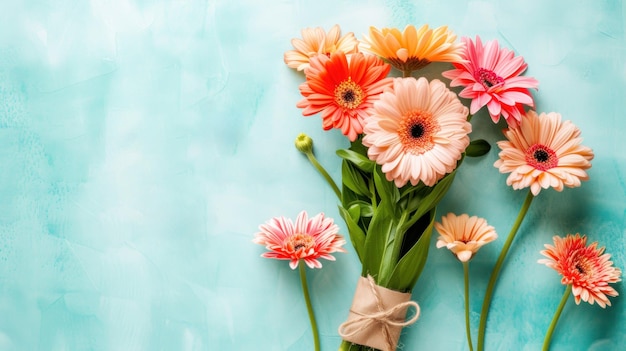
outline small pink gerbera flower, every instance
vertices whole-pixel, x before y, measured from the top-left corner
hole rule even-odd
[[[515,56],[513,51],[499,47],[497,40],[489,41],[484,46],[477,35],[475,44],[470,38],[465,37],[461,39],[465,45],[462,56],[467,62],[454,63],[455,69],[443,72],[443,76],[452,80],[450,84],[452,87],[459,86],[466,87],[460,92],[459,97],[471,99],[470,114],[474,114],[483,107],[487,106],[490,116],[496,124],[502,115],[510,127],[515,127],[521,120],[524,113],[524,105],[535,107],[529,88],[538,88],[538,82],[535,78],[519,76],[526,70],[527,66],[522,56]]]
[[[357,52],[359,43],[352,31],[342,36],[339,25],[335,25],[326,33],[321,27],[311,28],[305,28],[301,30],[302,39],[294,38],[291,42],[295,50],[289,50],[284,53],[284,61],[290,68],[294,68],[301,71],[309,67],[310,58],[317,56],[318,54],[329,55],[337,51],[341,51],[347,54],[352,54]]]
[[[533,111],[528,111],[520,127],[505,129],[504,134],[508,140],[496,142],[501,150],[499,154],[500,159],[493,164],[502,173],[510,173],[506,181],[515,190],[530,187],[533,195],[538,195],[541,189],[551,187],[558,191],[562,191],[564,187],[579,187],[582,180],[589,180],[588,175],[585,170],[590,168],[594,155],[591,149],[580,144],[582,140],[580,131],[571,121],[562,121],[560,113],[543,113],[539,115]]]
[[[468,262],[479,249],[484,245],[497,239],[497,234],[494,227],[490,226],[484,218],[480,218],[476,216],[471,217],[467,214],[463,214],[459,216],[449,212],[446,216],[442,217],[441,223],[435,222],[434,227],[440,234],[436,246],[438,248],[447,247],[462,262]]]
[[[303,260],[311,268],[321,268],[322,264],[317,260],[321,258],[333,261],[336,259],[330,253],[345,251],[342,247],[346,242],[342,236],[338,234],[339,229],[331,218],[325,217],[322,212],[309,220],[306,212],[302,211],[296,218],[295,224],[289,219],[282,217],[275,217],[259,227],[259,231],[252,242],[263,245],[270,251],[262,254],[262,257],[286,260],[290,260],[289,266],[293,269],[297,268],[299,261]]]
[[[573,235],[569,234],[564,238],[557,236],[553,236],[554,246],[545,243],[546,250],[541,251],[542,255],[548,258],[537,261],[557,271],[562,277],[561,282],[565,285],[571,285],[576,304],[579,304],[581,300],[592,304],[596,302],[603,308],[611,305],[608,297],[618,296],[618,292],[607,284],[621,281],[621,270],[614,267],[609,254],[604,254],[604,248],[597,248],[597,241],[586,247],[586,236],[578,234]]]
[[[306,82],[300,85],[300,90],[304,98],[297,103],[297,107],[303,108],[302,114],[307,117],[320,112],[324,130],[335,128],[341,129],[342,133],[347,136],[350,141],[354,141],[363,131],[363,122],[369,115],[368,111],[383,89],[391,84],[391,78],[385,78],[392,67],[385,63],[378,57],[361,53],[352,54],[349,59],[343,52],[337,51],[329,57],[325,55],[319,55],[311,59],[311,66],[305,70]]]
[[[415,186],[421,181],[427,186],[432,186],[456,168],[457,162],[470,142],[468,135],[471,131],[471,125],[467,120],[468,111],[455,94],[446,87],[444,83],[438,80],[429,81],[422,77],[418,79],[410,78],[394,78],[393,87],[388,88],[375,103],[370,116],[366,121],[362,143],[368,147],[368,157],[382,166],[382,170],[389,181],[393,180],[398,188],[409,182]]]

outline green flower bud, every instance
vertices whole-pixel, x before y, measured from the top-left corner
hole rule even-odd
[[[308,135],[304,133],[300,133],[297,137],[295,141],[295,145],[297,149],[303,153],[307,154],[312,152],[313,148],[313,140]]]

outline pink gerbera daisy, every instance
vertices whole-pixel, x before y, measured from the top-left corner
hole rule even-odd
[[[382,166],[382,170],[389,181],[393,180],[398,188],[409,182],[414,185],[421,181],[428,186],[432,186],[446,174],[453,171],[470,141],[468,135],[471,131],[471,125],[467,120],[468,110],[461,103],[455,94],[448,89],[443,82],[436,80],[429,82],[424,78],[394,78],[392,88],[388,88],[374,104],[371,117],[367,119],[364,130],[363,145],[369,147],[367,156]]]
[[[295,224],[289,219],[282,217],[275,217],[259,227],[259,231],[253,241],[258,244],[264,245],[270,251],[262,254],[262,257],[286,260],[290,260],[289,266],[294,270],[298,265],[299,261],[303,260],[311,268],[321,268],[322,264],[317,260],[321,258],[333,261],[336,259],[330,253],[345,251],[342,247],[346,242],[342,236],[338,234],[339,229],[331,218],[325,217],[322,212],[309,220],[306,212],[302,211],[296,218]]]
[[[476,216],[471,217],[467,214],[463,214],[459,216],[449,212],[446,216],[442,217],[441,223],[437,222],[433,225],[440,235],[436,244],[437,248],[447,247],[462,262],[468,262],[479,249],[484,245],[497,239],[497,234],[494,227],[490,226],[484,218],[480,218]]]
[[[320,112],[324,130],[335,128],[341,129],[342,133],[348,137],[350,141],[354,141],[363,131],[363,121],[369,116],[368,111],[383,89],[391,84],[391,78],[385,78],[392,67],[385,63],[378,57],[356,53],[348,59],[343,52],[337,51],[329,57],[325,55],[319,55],[311,59],[311,66],[305,70],[306,82],[300,85],[300,90],[304,98],[297,103],[297,107],[303,108],[302,114],[307,117]]]
[[[510,173],[506,181],[514,190],[530,187],[533,195],[538,195],[541,189],[551,187],[558,191],[562,191],[564,187],[577,187],[581,185],[581,180],[588,180],[588,176],[585,170],[590,168],[594,155],[591,149],[580,144],[582,140],[580,131],[571,121],[562,121],[559,113],[538,114],[530,110],[519,127],[506,129],[504,133],[508,140],[497,143],[501,150],[499,154],[500,159],[493,164],[502,173]]]
[[[472,115],[486,105],[492,119],[496,124],[502,115],[510,127],[514,127],[520,122],[524,112],[523,104],[534,108],[534,103],[529,88],[538,88],[538,82],[535,78],[519,76],[526,70],[527,66],[522,56],[515,56],[513,51],[499,47],[497,40],[489,41],[484,46],[477,35],[475,44],[470,38],[465,37],[461,39],[465,45],[462,56],[467,62],[454,63],[455,69],[443,72],[443,76],[452,80],[450,84],[452,87],[459,86],[466,87],[460,92],[459,97],[472,99],[470,109]]]
[[[586,247],[586,236],[578,234],[573,235],[569,234],[564,238],[553,236],[554,246],[545,243],[546,250],[540,252],[548,258],[537,261],[557,271],[562,277],[561,282],[565,285],[571,285],[576,304],[579,304],[581,300],[592,304],[596,302],[603,308],[611,304],[608,298],[618,296],[618,292],[607,284],[621,281],[621,270],[614,267],[609,254],[604,254],[604,248],[597,248],[597,241]]]
[[[294,38],[291,42],[295,50],[289,50],[284,53],[284,61],[290,68],[294,68],[301,71],[308,67],[311,58],[317,56],[318,54],[329,55],[337,51],[341,51],[347,54],[352,54],[358,52],[358,41],[352,32],[346,34],[342,37],[339,25],[335,25],[326,33],[321,27],[301,29],[302,39]]]

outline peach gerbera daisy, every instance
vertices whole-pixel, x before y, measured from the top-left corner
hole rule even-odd
[[[573,235],[569,234],[564,238],[557,236],[553,236],[554,246],[545,243],[546,250],[541,251],[542,255],[548,258],[537,261],[557,271],[562,277],[561,282],[565,285],[571,285],[576,304],[579,304],[581,300],[592,304],[596,302],[603,308],[611,304],[608,298],[618,296],[618,292],[607,284],[620,282],[621,269],[614,267],[609,254],[604,254],[604,248],[597,248],[597,241],[586,247],[586,236],[578,234]]]
[[[311,66],[305,70],[306,82],[301,84],[299,88],[304,98],[297,103],[297,107],[303,108],[302,115],[308,116],[321,112],[324,130],[335,128],[341,129],[342,133],[348,137],[350,141],[354,141],[363,131],[363,121],[369,116],[368,111],[383,89],[391,84],[391,78],[385,78],[390,70],[390,66],[375,56],[358,53],[351,55],[349,60],[343,52],[339,51],[329,56],[319,55],[311,59]]]
[[[290,260],[289,266],[294,270],[298,265],[299,261],[303,260],[311,268],[321,268],[322,266],[318,259],[322,258],[333,261],[336,259],[330,253],[345,251],[342,247],[346,242],[342,236],[338,234],[338,227],[331,218],[325,217],[322,212],[309,220],[306,212],[302,211],[296,218],[295,224],[289,219],[282,217],[276,217],[259,226],[259,230],[253,242],[263,245],[270,251],[262,254],[262,257],[286,260]]]
[[[420,181],[431,187],[447,173],[453,171],[470,141],[468,135],[471,131],[471,124],[467,121],[468,109],[462,105],[456,95],[448,89],[443,82],[436,80],[429,82],[423,77],[418,79],[410,78],[394,78],[392,88],[388,88],[374,104],[371,116],[365,122],[363,144],[368,147],[368,157],[382,166],[382,170],[386,175],[387,180],[393,180],[398,188],[409,182],[414,186]]]
[[[347,54],[352,54],[358,52],[358,42],[352,31],[341,37],[341,30],[339,25],[335,25],[326,33],[321,27],[311,28],[305,28],[301,30],[302,39],[297,38],[293,38],[291,42],[295,50],[289,50],[284,53],[284,61],[290,68],[294,68],[301,71],[308,67],[311,58],[320,54],[329,55],[337,51],[341,51]]]
[[[465,45],[461,55],[465,61],[454,63],[455,69],[443,72],[443,76],[452,80],[450,84],[452,87],[459,86],[466,87],[460,92],[459,97],[472,99],[469,112],[473,115],[486,105],[492,119],[496,124],[502,115],[510,127],[515,127],[520,122],[524,112],[524,105],[534,107],[534,102],[529,90],[531,88],[537,89],[539,83],[535,78],[519,76],[526,70],[527,66],[522,56],[515,56],[514,52],[504,48],[500,48],[497,40],[489,41],[484,46],[477,35],[475,43],[468,37],[461,38]]]
[[[433,225],[440,235],[436,244],[437,248],[447,247],[462,262],[468,262],[479,249],[484,245],[497,239],[497,234],[494,227],[490,226],[484,218],[480,218],[476,216],[471,217],[467,214],[463,214],[459,216],[449,212],[447,215],[442,217],[441,223],[437,222]]]
[[[462,43],[455,42],[456,36],[445,25],[432,30],[427,24],[417,29],[412,25],[407,25],[402,33],[398,28],[384,28],[380,30],[374,27],[369,28],[369,37],[365,35],[361,48],[381,57],[386,60],[396,68],[404,72],[410,72],[424,67],[432,62],[460,62],[464,60],[461,56]]]
[[[580,131],[571,121],[562,121],[560,114],[552,112],[539,115],[534,111],[529,111],[520,126],[503,130],[507,140],[496,142],[501,150],[499,154],[500,159],[493,164],[502,173],[510,173],[506,181],[515,190],[530,187],[534,196],[538,195],[541,189],[551,187],[560,192],[565,187],[579,187],[582,180],[588,180],[588,175],[585,170],[590,168],[594,155],[591,149],[580,144],[582,140]]]

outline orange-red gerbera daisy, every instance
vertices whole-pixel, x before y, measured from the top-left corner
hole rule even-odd
[[[427,186],[432,186],[456,168],[457,162],[470,142],[468,135],[471,131],[471,124],[467,121],[468,109],[461,103],[456,95],[446,87],[444,83],[438,80],[429,81],[422,77],[418,78],[394,78],[393,87],[386,90],[375,103],[371,115],[367,120],[364,130],[363,145],[368,147],[368,157],[382,166],[382,170],[389,181],[393,180],[398,188],[409,182],[415,186],[421,181]]]
[[[311,59],[311,66],[305,70],[306,82],[301,84],[299,88],[304,98],[297,103],[297,107],[303,108],[302,114],[307,117],[320,112],[324,130],[337,128],[352,141],[356,140],[357,136],[363,132],[363,121],[370,115],[368,111],[383,89],[391,84],[391,78],[385,78],[390,70],[390,66],[375,56],[356,53],[347,58],[343,52],[338,51],[329,56],[319,55]]]
[[[581,181],[589,178],[586,172],[591,166],[591,161],[594,156],[593,151],[588,147],[581,145],[582,140],[580,131],[571,121],[562,121],[560,114],[552,112],[539,115],[534,111],[529,111],[519,127],[505,129],[504,134],[508,140],[496,142],[500,148],[499,159],[493,164],[502,173],[510,173],[505,182],[516,190],[530,187],[533,195],[538,195],[541,189],[551,187],[558,191],[562,191],[564,187],[577,187],[581,185]]]
[[[298,265],[299,261],[303,260],[311,268],[321,268],[322,266],[318,259],[336,260],[330,253],[345,251],[342,247],[346,242],[342,236],[338,234],[339,228],[331,218],[326,217],[321,213],[308,220],[307,212],[303,211],[296,218],[295,224],[289,219],[282,217],[275,217],[259,227],[259,231],[252,242],[263,245],[270,251],[263,253],[261,257],[290,260],[289,266],[294,270]]]
[[[422,68],[432,62],[462,62],[461,52],[464,44],[455,42],[456,36],[445,25],[432,30],[427,24],[417,29],[412,25],[407,25],[402,33],[398,28],[384,28],[380,30],[374,27],[369,28],[369,37],[365,35],[361,48],[385,59],[396,68],[404,72],[409,72]]]
[[[320,54],[329,55],[337,51],[341,51],[347,54],[352,54],[358,52],[358,42],[352,31],[341,37],[341,31],[339,25],[335,25],[326,33],[321,27],[301,29],[302,39],[294,38],[291,42],[295,50],[289,50],[284,53],[284,61],[290,68],[294,68],[301,71],[308,67],[311,58]]]
[[[459,86],[466,87],[460,92],[459,97],[471,99],[470,113],[475,115],[482,107],[486,106],[493,121],[497,123],[502,115],[510,127],[515,127],[521,120],[524,113],[524,105],[534,108],[534,102],[529,88],[537,89],[539,83],[535,78],[520,76],[526,70],[527,66],[522,56],[515,56],[514,52],[506,48],[501,48],[496,40],[490,41],[484,45],[477,35],[475,43],[468,37],[461,38],[465,46],[462,53],[463,62],[454,63],[455,69],[443,72],[443,76],[452,80],[450,84],[452,87]]]
[[[554,246],[545,243],[546,250],[541,251],[542,255],[548,258],[537,261],[557,271],[562,277],[561,282],[565,285],[571,285],[576,304],[579,304],[581,300],[592,304],[596,303],[603,308],[612,305],[608,298],[618,296],[618,292],[607,284],[620,282],[621,270],[613,266],[610,255],[604,253],[604,248],[597,248],[597,241],[586,247],[586,236],[578,234],[573,235],[569,234],[564,238],[557,236],[553,236]]]
[[[435,228],[440,234],[436,246],[438,248],[447,247],[462,262],[468,262],[479,249],[484,245],[497,239],[497,234],[494,227],[490,226],[485,219],[465,214],[458,216],[450,212],[446,216],[442,217],[441,223],[435,222]]]

